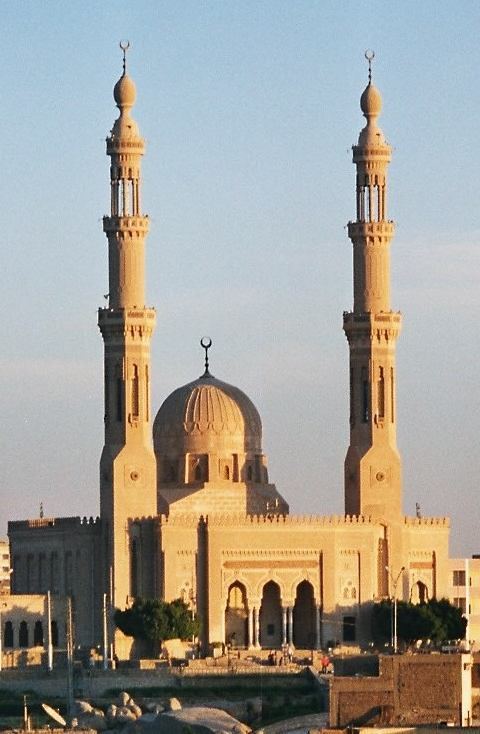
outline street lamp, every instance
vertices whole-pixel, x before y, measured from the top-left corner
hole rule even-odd
[[[401,576],[406,570],[404,566],[402,566],[396,577],[394,577],[389,566],[384,566],[389,575],[392,584],[393,594],[393,631],[392,635],[393,643],[393,651],[395,655],[398,651],[397,621],[397,586]]]

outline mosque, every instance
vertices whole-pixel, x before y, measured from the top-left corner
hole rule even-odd
[[[347,225],[353,248],[353,309],[342,316],[350,356],[350,441],[345,460],[345,514],[341,516],[294,516],[271,480],[262,446],[262,421],[252,401],[241,390],[214,377],[209,370],[208,351],[211,341],[204,338],[205,370],[202,375],[168,395],[153,420],[150,393],[151,370],[150,343],[156,322],[156,311],[144,304],[145,245],[150,223],[141,206],[141,162],[145,145],[131,112],[136,96],[135,84],[127,74],[124,49],[123,73],[113,89],[119,114],[105,143],[110,162],[111,210],[102,220],[108,243],[109,281],[108,305],[98,310],[98,324],[104,341],[105,438],[100,464],[100,518],[46,517],[9,523],[13,594],[46,594],[72,598],[76,643],[93,647],[102,641],[104,598],[109,608],[126,608],[135,597],[184,598],[202,622],[201,642],[205,651],[210,643],[234,641],[238,647],[273,648],[289,643],[301,648],[318,648],[335,641],[365,645],[371,638],[370,615],[373,603],[388,596],[406,600],[448,595],[448,519],[432,517],[407,517],[402,514],[401,461],[396,442],[396,341],[401,329],[401,315],[390,306],[390,247],[395,225],[387,216],[387,170],[392,151],[377,123],[383,101],[370,76],[359,103],[366,122],[352,151],[356,170],[356,218]],[[111,629],[116,656],[126,659],[131,653],[131,640]]]

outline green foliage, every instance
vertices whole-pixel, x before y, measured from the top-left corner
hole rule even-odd
[[[123,611],[116,609],[114,615],[114,621],[117,627],[126,635],[152,643],[175,638],[185,640],[198,635],[199,631],[199,623],[197,619],[193,619],[187,604],[182,599],[177,599],[171,602],[167,602],[156,599],[147,599],[137,598],[131,607]]]
[[[447,640],[464,639],[467,623],[460,609],[454,606],[446,599],[437,600],[432,598],[429,602],[415,605],[411,603],[399,601],[397,605],[397,632],[398,640],[408,644],[421,639],[429,639],[436,643],[440,643]],[[372,629],[375,640],[379,642],[390,640],[393,620],[393,602],[388,599],[374,605],[372,621]]]

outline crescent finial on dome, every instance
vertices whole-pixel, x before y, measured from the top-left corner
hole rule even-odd
[[[213,377],[209,371],[209,364],[208,351],[212,345],[212,338],[205,336],[201,338],[200,343],[201,347],[205,350],[205,369],[203,375],[200,377]]]

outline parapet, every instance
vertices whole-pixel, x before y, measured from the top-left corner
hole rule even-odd
[[[48,518],[46,517],[15,521],[8,521],[8,531],[28,530],[44,528],[55,528],[59,530],[74,530],[83,527],[100,526],[100,518],[86,517],[73,516],[71,517],[54,517]]]
[[[450,517],[424,517],[408,516],[404,516],[404,524],[408,526],[425,526],[450,527]]]

